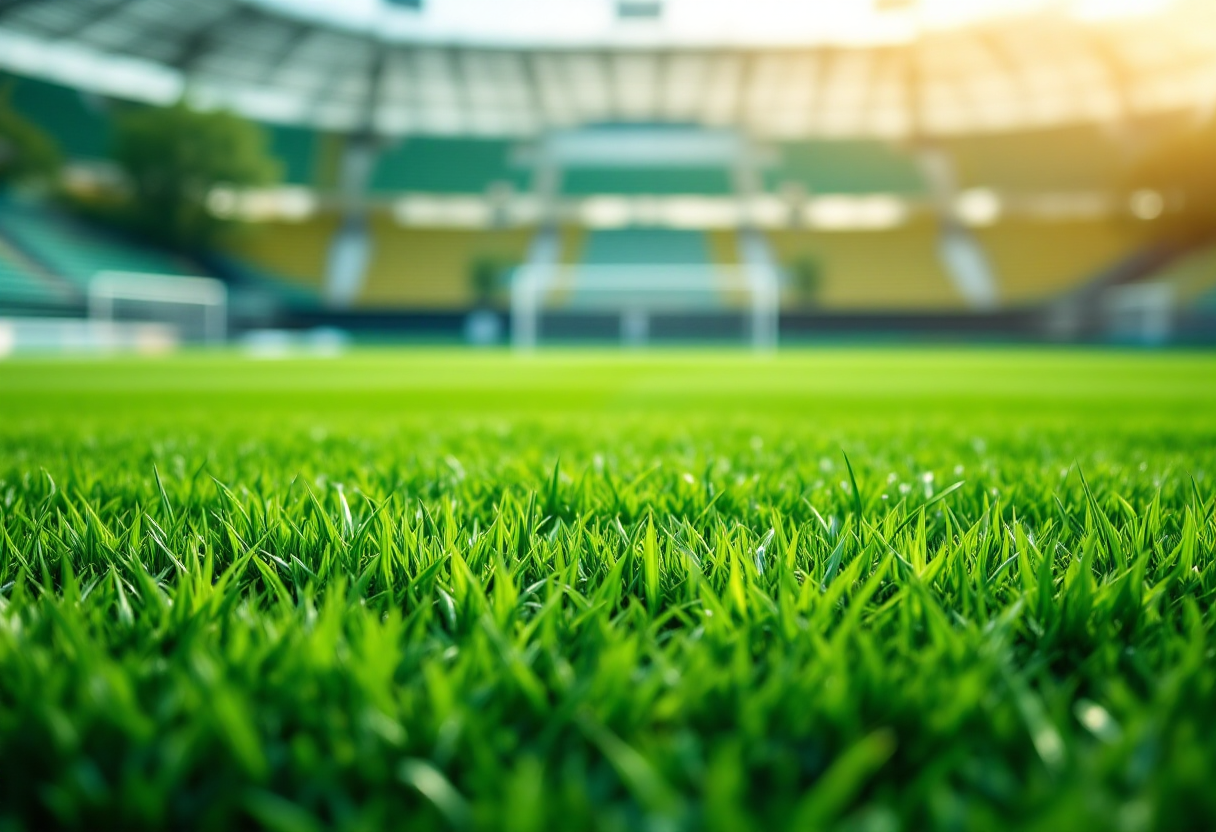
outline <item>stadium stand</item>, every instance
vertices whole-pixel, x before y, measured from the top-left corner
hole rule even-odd
[[[228,236],[223,245],[223,253],[244,264],[257,273],[280,280],[296,286],[318,290],[322,287],[328,246],[338,225],[338,217],[332,213],[318,215],[302,222],[264,222],[239,229]]]
[[[1137,245],[1111,220],[1067,221],[1024,220],[1010,218],[976,232],[994,266],[999,283],[1002,302],[1007,305],[1021,305],[1042,301],[1083,284],[1133,252]]]
[[[468,307],[474,300],[470,277],[474,264],[483,259],[507,266],[524,261],[533,229],[490,230],[403,228],[385,213],[377,212],[372,219],[372,252],[367,277],[357,303],[362,308],[380,306],[393,309],[456,309]],[[222,261],[225,269],[280,291],[295,303],[315,301],[323,286],[329,244],[339,219],[334,214],[322,214],[302,222],[259,223],[233,234],[224,246]]]
[[[578,225],[568,224],[562,226],[559,230],[560,245],[558,261],[564,264],[575,264],[580,262],[589,231]]]
[[[778,163],[764,172],[765,189],[774,190],[791,183],[799,184],[809,193],[854,194],[877,193],[892,193],[908,196],[924,195],[926,187],[915,160],[908,150],[889,143],[873,141],[810,141],[780,144]]]
[[[373,216],[373,240],[372,259],[358,305],[364,307],[414,308],[439,310],[468,308],[475,300],[470,271],[478,261],[485,259],[501,264],[518,264],[525,260],[532,233],[530,229],[475,230],[400,228],[388,215]]]
[[[1185,255],[1170,264],[1152,277],[1152,280],[1170,284],[1173,288],[1177,299],[1182,305],[1216,311],[1216,244],[1198,250]]]
[[[4,198],[0,202],[0,226],[12,245],[53,273],[62,277],[82,293],[98,271],[111,270],[163,274],[197,274],[201,270],[197,266],[181,258],[160,251],[150,246],[128,241],[71,217],[65,216],[46,206]]]
[[[644,195],[661,195],[684,194],[711,196],[724,196],[732,193],[733,189],[729,172],[718,168],[686,168],[663,170],[618,168],[610,169],[580,168],[567,171],[562,180],[562,194],[577,196],[597,194]]]
[[[738,240],[738,233],[733,230],[716,229],[705,232],[705,239],[711,263],[723,265],[736,265],[741,261]]]
[[[658,264],[686,265],[707,265],[711,262],[705,233],[699,231],[650,228],[627,228],[608,230],[596,230],[589,233],[579,262],[586,265]]]
[[[392,143],[384,149],[372,177],[371,190],[379,193],[413,191],[449,193],[483,193],[496,183],[505,182],[518,189],[526,189],[530,183],[530,170],[512,164],[511,155],[514,143],[500,140],[413,137]]]
[[[778,262],[788,268],[803,259],[814,262],[822,272],[814,303],[823,310],[956,310],[964,308],[963,300],[951,282],[937,255],[937,224],[926,218],[915,218],[903,227],[883,231],[813,232],[798,230],[768,232],[768,236]]]
[[[325,152],[333,142],[331,138],[312,130],[280,125],[267,125],[271,152],[280,161],[283,180],[286,184],[312,186],[326,173],[321,165],[326,156]]]
[[[54,309],[68,306],[71,299],[69,293],[46,277],[37,274],[23,262],[24,258],[0,238],[0,314],[16,309]]]
[[[1009,131],[952,138],[941,142],[954,160],[961,187],[990,187],[1008,193],[1104,190],[1120,182],[1131,159],[1156,137],[1168,132],[1179,122],[1177,118],[1158,117],[1138,120],[1133,128],[1107,129],[1092,124],[1048,129]]]

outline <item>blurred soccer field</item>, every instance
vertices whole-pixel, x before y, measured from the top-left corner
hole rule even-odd
[[[919,348],[793,350],[773,357],[758,357],[739,351],[675,351],[640,354],[589,351],[545,352],[532,356],[450,349],[359,350],[335,359],[251,360],[235,353],[196,353],[160,359],[85,360],[76,362],[30,360],[0,364],[0,391],[9,426],[52,420],[117,428],[127,416],[144,425],[168,426],[197,419],[234,430],[258,420],[354,422],[373,429],[432,415],[484,420],[509,417],[666,415],[694,422],[795,416],[830,427],[862,423],[898,425],[922,419],[1017,418],[1092,426],[1137,417],[1179,425],[1209,426],[1216,399],[1216,358],[1210,354],[1034,349]]]

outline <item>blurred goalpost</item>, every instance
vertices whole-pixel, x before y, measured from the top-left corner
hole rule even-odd
[[[697,265],[585,265],[569,267],[549,264],[517,268],[511,283],[511,335],[514,349],[527,352],[536,348],[541,337],[543,318],[547,310],[617,316],[621,344],[640,347],[650,340],[652,318],[665,315],[692,318],[737,313],[744,315],[746,337],[756,351],[771,351],[778,345],[779,277],[774,268],[758,264],[729,267]],[[742,305],[722,306],[719,301],[724,297],[744,298]],[[559,279],[564,269],[575,275],[568,283]]]
[[[222,344],[227,336],[228,300],[227,288],[221,281],[209,278],[108,271],[96,274],[88,286],[88,315],[92,321],[158,323],[170,327],[180,341],[192,343]]]

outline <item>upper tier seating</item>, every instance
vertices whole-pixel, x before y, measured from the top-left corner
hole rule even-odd
[[[874,141],[809,141],[781,144],[776,165],[764,172],[765,187],[769,190],[776,190],[789,183],[799,184],[810,194],[845,194],[890,193],[912,196],[925,194],[926,187],[913,155],[907,151],[890,144]]]

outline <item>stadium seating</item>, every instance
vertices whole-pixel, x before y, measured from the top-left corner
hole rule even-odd
[[[82,292],[99,271],[111,270],[163,274],[193,274],[199,271],[197,266],[151,247],[131,242],[41,206],[10,200],[0,200],[0,225],[10,242],[50,271],[62,277]]]
[[[1041,301],[1086,282],[1136,249],[1136,241],[1121,231],[1116,223],[1106,220],[1072,221],[1037,221],[1009,219],[977,232],[997,275],[1002,303],[1009,305],[1021,305]]]
[[[467,307],[473,300],[470,273],[477,260],[487,259],[504,266],[525,261],[532,230],[488,231],[400,227],[386,214],[376,213],[371,220],[372,244],[371,261],[356,305],[364,307],[447,309]],[[302,223],[264,223],[242,229],[224,245],[229,267],[247,277],[278,285],[279,290],[300,298],[317,296],[323,286],[329,246],[339,221],[335,214],[323,214]]]
[[[595,194],[634,195],[662,195],[691,194],[707,196],[725,196],[734,192],[730,172],[721,168],[636,169],[632,168],[607,169],[603,168],[578,168],[565,171],[562,181],[562,193],[572,196],[583,196]]]
[[[1216,310],[1216,246],[1209,246],[1184,256],[1164,269],[1161,273],[1154,275],[1153,280],[1167,282],[1173,286],[1177,300],[1184,305],[1210,310]]]
[[[580,259],[581,263],[588,265],[657,264],[692,265],[709,265],[710,259],[705,233],[697,231],[644,228],[628,228],[590,231]]]
[[[778,262],[788,267],[803,259],[814,262],[820,270],[819,286],[815,296],[815,305],[825,310],[874,311],[961,310],[965,303],[940,263],[937,251],[937,226],[928,218],[918,218],[900,228],[880,231],[835,232],[816,232],[796,230],[769,232],[769,237]]]
[[[338,224],[338,217],[333,214],[323,214],[303,222],[266,222],[239,229],[227,237],[223,251],[263,275],[271,275],[293,285],[318,289],[323,285],[327,252]]]
[[[269,137],[270,151],[280,162],[283,181],[288,184],[306,186],[316,184],[323,175],[322,164],[327,155],[325,151],[331,143],[314,131],[278,125],[266,127]],[[336,153],[330,153],[334,157],[336,162]]]
[[[910,152],[889,144],[871,141],[816,141],[784,144],[780,146],[776,165],[766,170],[764,180],[766,189],[775,190],[789,183],[800,184],[809,193],[849,194],[890,193],[912,196],[925,193],[925,184],[914,158]]]
[[[495,183],[506,182],[518,189],[526,189],[530,182],[530,170],[512,165],[511,156],[513,144],[507,141],[472,139],[440,139],[416,137],[399,141],[383,150],[372,177],[371,189],[376,192],[399,192],[412,191],[454,193],[483,193]]]
[[[380,306],[396,308],[445,309],[467,308],[474,300],[471,273],[474,264],[480,260],[490,260],[501,265],[524,263],[533,231],[526,229],[487,230],[483,231],[443,229],[400,228],[387,215],[377,215],[373,220],[373,246],[372,259],[358,304],[365,307]]]
[[[1171,119],[1158,118],[1139,123],[1135,131],[1110,132],[1096,126],[1083,126],[1031,131],[1005,132],[959,138],[943,143],[955,162],[961,187],[991,187],[1004,193],[1059,192],[1091,190],[1102,191],[1121,181],[1129,164],[1153,139],[1171,128]]]
[[[19,308],[52,308],[64,306],[70,302],[70,296],[59,286],[33,273],[22,265],[20,256],[8,248],[4,242],[0,240],[0,316],[6,309]]]
[[[769,231],[776,260],[786,266],[807,260],[815,262],[820,277],[815,303],[825,310],[959,311],[966,306],[939,261],[935,222],[921,213],[906,226],[880,231]],[[987,187],[1013,197],[1107,193],[1139,150],[1172,124],[1166,117],[1116,132],[1095,126],[992,133],[942,141],[955,161],[961,187]],[[477,260],[523,263],[536,230],[527,228],[496,231],[401,227],[382,211],[374,218],[372,259],[358,306],[453,310],[473,303],[470,273]],[[96,228],[39,204],[0,199],[0,236],[18,257],[0,257],[0,299],[55,303],[60,290],[38,274],[58,276],[79,295],[96,272],[107,269],[186,274],[200,268],[164,252]],[[1108,219],[1039,219],[1007,215],[992,226],[975,230],[997,274],[1002,305],[1034,305],[1088,282],[1135,251],[1137,241]],[[762,161],[762,185],[771,194],[797,185],[809,195],[889,193],[920,201],[928,193],[913,147],[881,141],[817,140],[773,143]],[[387,144],[372,174],[371,189],[384,203],[405,193],[482,194],[504,182],[522,193],[530,190],[532,174],[515,140],[415,136]],[[315,301],[321,290],[336,217],[327,212],[301,222],[268,222],[244,229],[227,240],[215,259],[228,271],[302,303]],[[688,231],[649,229],[591,230],[572,225],[561,229],[561,262],[574,266],[636,263],[733,264],[739,262],[736,230]],[[53,134],[72,160],[98,160],[109,154],[111,111],[126,105],[94,98],[54,84],[20,78],[12,88],[15,107]],[[576,168],[565,171],[561,191],[572,200],[595,195],[692,194],[723,196],[733,193],[732,171],[724,168],[614,169]],[[336,186],[343,139],[300,127],[267,126],[271,150],[281,160],[285,182],[331,192]],[[1204,268],[1188,265],[1190,277],[1175,278],[1188,304],[1210,292]],[[576,290],[577,267],[562,271],[555,292],[569,299]],[[739,299],[724,291],[717,301],[732,305]]]

